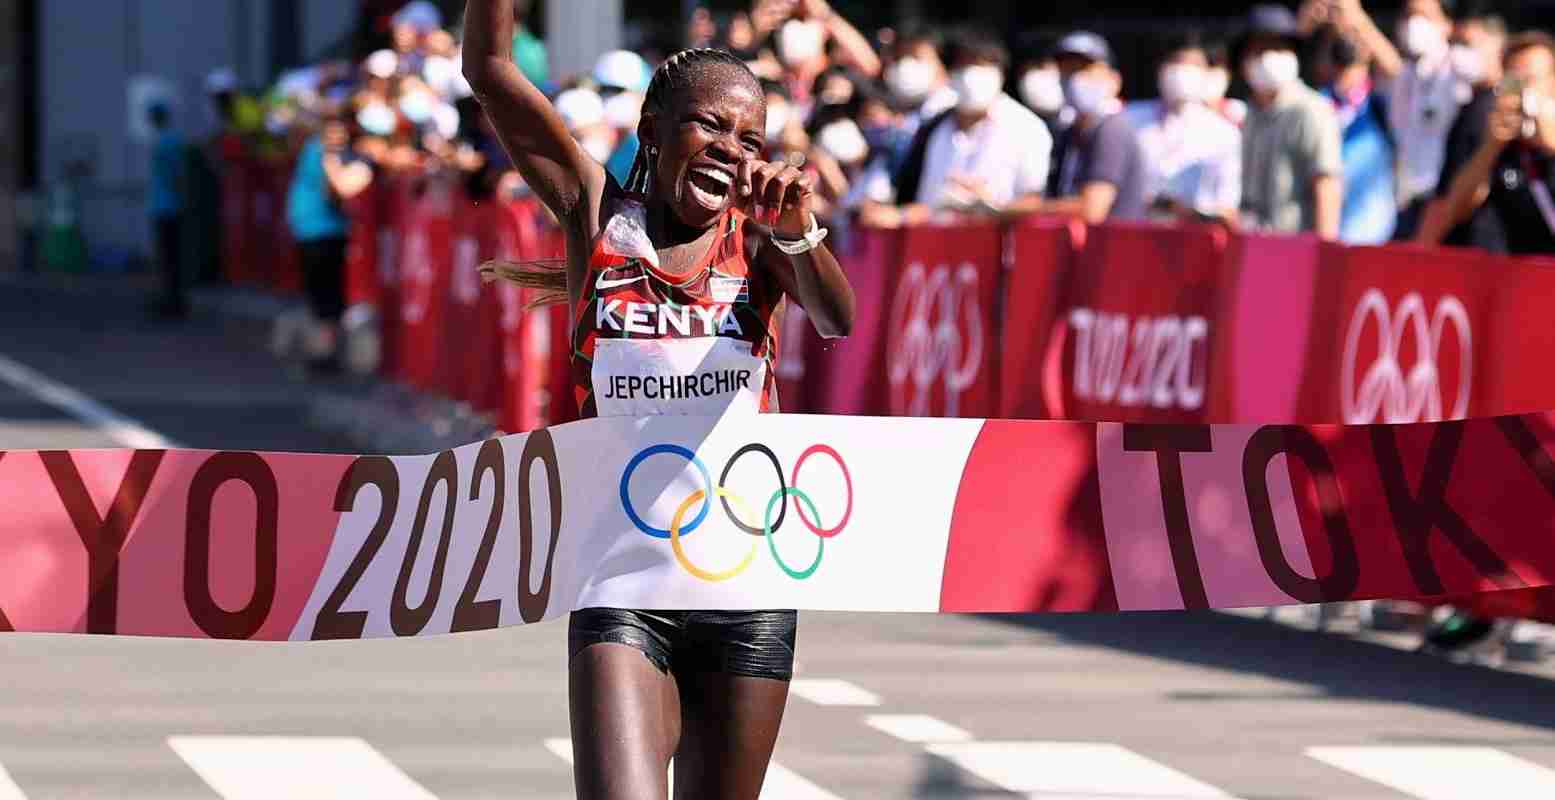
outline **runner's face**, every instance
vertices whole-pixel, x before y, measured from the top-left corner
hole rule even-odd
[[[766,100],[752,81],[742,80],[733,68],[701,71],[691,87],[669,102],[669,107],[644,128],[645,142],[659,147],[656,180],[657,197],[662,197],[683,224],[696,228],[709,227],[736,200],[735,185],[742,162],[758,156],[765,143]]]

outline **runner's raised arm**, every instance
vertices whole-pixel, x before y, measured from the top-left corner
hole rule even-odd
[[[547,97],[524,76],[512,59],[511,48],[515,25],[513,0],[468,0],[466,9],[463,72],[511,158],[526,181],[559,219],[573,221],[583,212],[598,208],[605,184],[605,169],[586,154],[576,143]]]

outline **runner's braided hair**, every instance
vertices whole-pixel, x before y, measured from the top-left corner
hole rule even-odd
[[[738,81],[746,82],[762,97],[760,81],[743,60],[726,50],[711,48],[694,48],[680,51],[670,56],[654,72],[644,96],[643,114],[661,114],[669,110],[677,94],[688,90],[712,70],[734,70]],[[518,263],[500,260],[489,261],[481,266],[481,272],[490,280],[501,279],[535,291],[533,297],[525,307],[534,308],[567,301],[566,279],[567,263],[566,258],[549,258]],[[657,163],[657,148],[644,145],[639,147],[624,188],[629,195],[645,198],[652,194]]]

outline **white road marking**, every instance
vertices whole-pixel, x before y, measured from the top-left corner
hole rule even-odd
[[[919,744],[964,742],[972,739],[970,733],[958,727],[928,715],[910,714],[892,714],[888,715],[868,715],[865,720],[868,726],[902,741]]]
[[[1354,747],[1313,747],[1306,750],[1307,756],[1422,800],[1454,800],[1493,797],[1520,798],[1555,797],[1555,771],[1493,748],[1483,747],[1409,747],[1358,746]]]
[[[0,800],[27,800],[27,796],[12,779],[2,764],[0,766]]]
[[[832,679],[795,679],[790,683],[790,693],[817,705],[853,707],[876,707],[882,704],[879,696],[847,681]]]
[[[1008,742],[974,742],[930,745],[927,751],[945,759],[960,768],[1003,789],[1024,793],[1041,800],[1223,800],[1232,797],[1219,789],[1114,744],[1031,741]]]
[[[759,800],[843,800],[776,762],[771,762],[769,766]],[[544,741],[545,748],[569,765],[573,764],[573,751],[570,738],[549,738]],[[673,786],[673,760],[669,769],[669,779]]]
[[[0,356],[0,380],[20,391],[61,410],[93,426],[124,446],[129,448],[155,450],[176,448],[176,444],[132,419],[108,408],[75,389],[53,380],[5,356]]]
[[[362,739],[350,737],[287,737],[177,736],[168,738],[168,745],[218,794],[227,800],[256,800],[274,798],[345,798],[368,797],[391,800],[436,800],[434,796]]]

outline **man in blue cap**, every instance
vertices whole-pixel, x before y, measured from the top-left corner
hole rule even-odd
[[[1043,212],[1072,214],[1093,225],[1111,219],[1137,219],[1145,217],[1148,172],[1137,131],[1123,110],[1119,95],[1122,83],[1110,46],[1099,34],[1079,30],[1061,38],[1054,50],[1067,102],[1077,113],[1073,124],[1066,128],[1058,143],[1050,199],[1041,206]]]
[[[1311,232],[1328,241],[1339,237],[1342,200],[1341,136],[1333,104],[1301,81],[1298,55],[1298,27],[1295,15],[1282,5],[1255,6],[1248,15],[1247,29],[1238,47],[1243,76],[1253,93],[1243,132],[1243,184],[1241,221],[1247,228],[1284,233]]]

